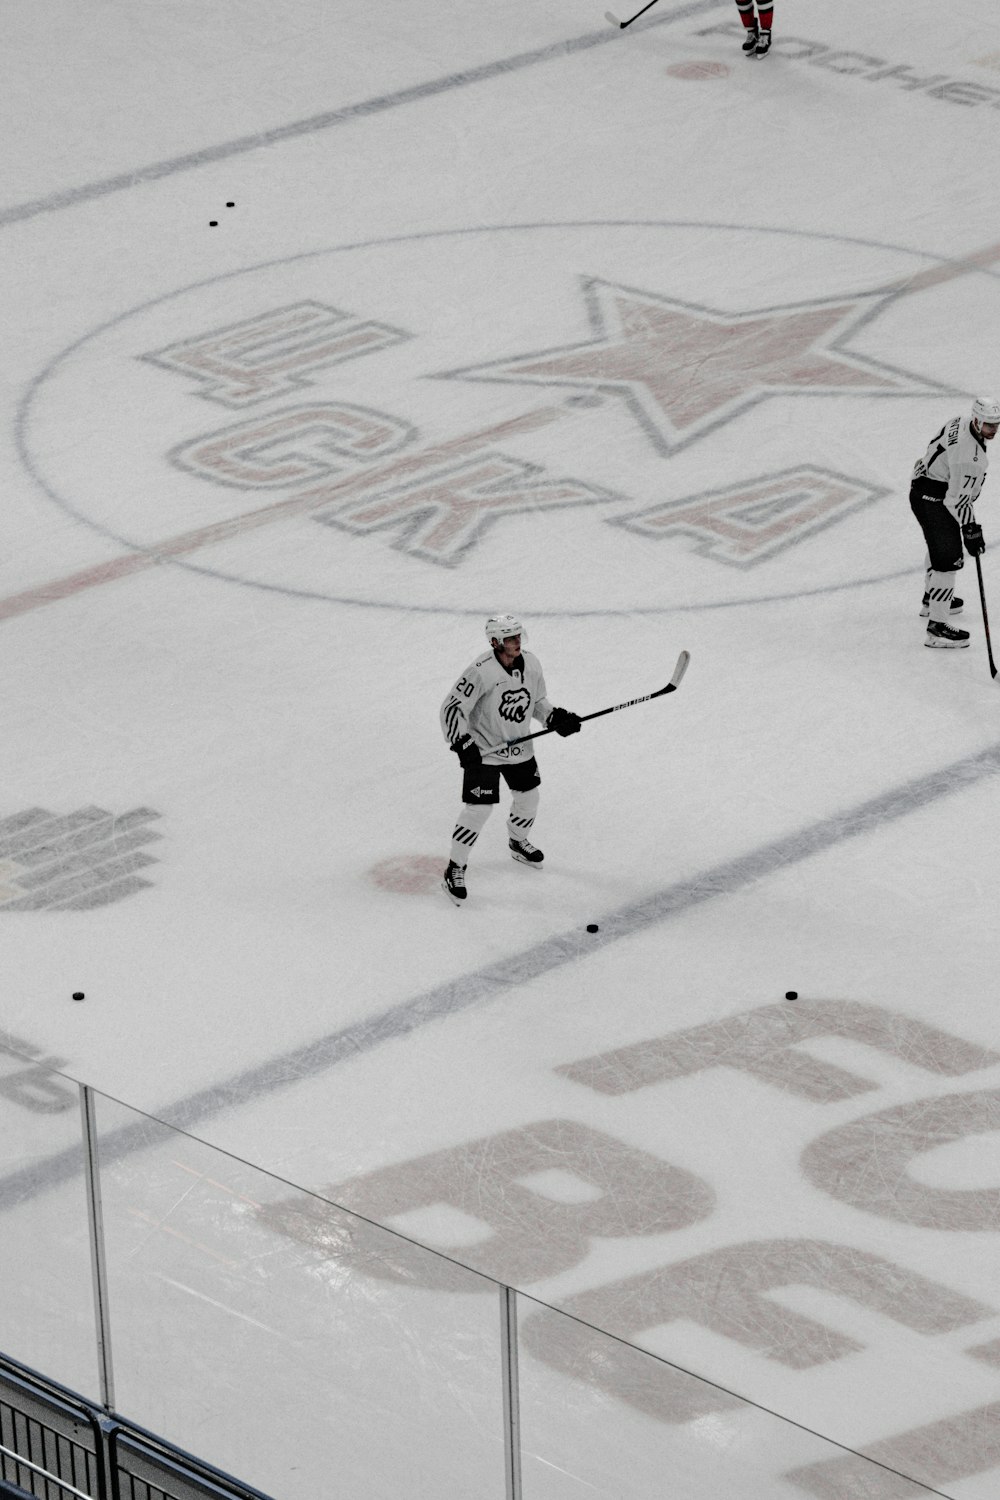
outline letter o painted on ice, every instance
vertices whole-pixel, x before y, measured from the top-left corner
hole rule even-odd
[[[800,1160],[804,1171],[815,1186],[843,1202],[870,1213],[922,1227],[955,1231],[1000,1230],[1000,1189],[941,1189],[918,1182],[910,1173],[911,1163],[921,1154],[972,1135],[1000,1131],[1000,1088],[913,1101],[874,1113],[825,1133],[805,1149]]]

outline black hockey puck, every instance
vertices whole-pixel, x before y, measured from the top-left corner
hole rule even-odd
[[[598,925],[594,923],[591,923],[587,925],[586,931],[590,933],[595,933],[599,931]]]
[[[71,998],[75,1001],[81,1001],[85,999],[84,992],[78,991],[73,993]]]
[[[798,999],[798,992],[793,991],[789,991],[785,993],[785,999],[789,1001],[793,1001]]]

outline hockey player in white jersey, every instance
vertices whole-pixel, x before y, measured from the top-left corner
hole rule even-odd
[[[962,611],[963,601],[954,594],[955,573],[964,566],[963,545],[970,556],[977,557],[985,551],[982,529],[976,519],[974,507],[983,487],[988,467],[987,443],[993,440],[1000,426],[1000,401],[986,396],[975,398],[969,416],[956,416],[933,436],[923,457],[914,466],[910,489],[910,505],[927,541],[925,587],[921,615],[929,618],[925,638],[927,647],[958,648],[969,646],[969,632],[955,627],[950,621]]]
[[[580,731],[580,717],[549,702],[540,663],[532,653],[522,650],[523,623],[515,615],[492,615],[485,625],[488,648],[462,673],[444,700],[440,717],[445,739],[459,760],[463,773],[462,806],[453,832],[449,863],[443,877],[442,887],[456,905],[466,900],[465,872],[469,854],[498,799],[501,775],[513,795],[507,826],[510,853],[516,861],[539,867],[544,854],[527,839],[538,808],[540,775],[530,746],[513,746],[485,756],[482,751],[530,732],[533,717],[563,737]]]

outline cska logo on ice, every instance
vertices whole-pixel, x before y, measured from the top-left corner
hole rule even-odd
[[[58,356],[31,395],[25,430],[49,492],[132,547],[161,550],[217,576],[312,597],[440,608],[444,570],[461,570],[463,590],[488,595],[500,564],[517,572],[520,597],[576,609],[585,590],[596,609],[632,607],[637,596],[674,607],[712,597],[762,596],[786,584],[788,549],[798,548],[814,589],[843,583],[842,557],[867,555],[872,544],[864,513],[887,493],[877,404],[891,398],[954,399],[954,393],[890,363],[899,338],[883,328],[882,308],[899,308],[898,279],[911,269],[902,251],[841,248],[848,294],[768,304],[755,278],[729,275],[746,261],[747,234],[766,261],[784,247],[778,231],[667,224],[597,224],[460,231],[315,252],[200,283],[121,316]],[[830,246],[817,237],[816,267],[808,267],[809,235],[795,239],[801,285],[830,285]],[[70,408],[93,436],[84,465],[51,440]],[[128,480],[108,503],[108,474],[121,470],[121,412],[136,413]],[[725,264],[724,282],[704,267]]]
[[[752,567],[842,517],[883,490],[806,462],[771,473],[749,472],[730,485],[668,497],[638,508],[624,487],[646,470],[659,471],[657,489],[672,490],[664,462],[770,398],[795,394],[912,394],[912,388],[839,347],[862,315],[854,302],[733,315],[679,303],[650,288],[636,289],[583,277],[577,293],[592,337],[580,343],[534,351],[513,350],[503,358],[458,368],[426,371],[429,380],[514,385],[540,398],[509,419],[462,426],[439,438],[424,435],[408,410],[379,408],[343,398],[288,402],[305,388],[352,388],[345,365],[364,359],[366,367],[418,334],[369,316],[368,311],[308,301],[276,307],[143,355],[148,362],[183,378],[202,400],[249,416],[194,436],[170,450],[171,464],[214,485],[297,491],[318,523],[355,536],[379,533],[387,544],[426,564],[455,567],[513,518],[600,507],[597,518],[649,540],[690,539],[699,552],[729,566]],[[556,473],[519,455],[520,442],[546,428],[589,429],[594,445],[605,413],[630,424],[634,458],[609,487],[585,475]],[[738,368],[726,361],[735,339],[739,342]],[[553,430],[553,446],[562,447],[567,433]]]

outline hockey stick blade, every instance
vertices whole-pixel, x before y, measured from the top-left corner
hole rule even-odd
[[[648,3],[638,12],[627,20],[623,21],[619,20],[614,14],[609,11],[604,12],[605,18],[613,25],[620,29],[624,29],[630,25],[648,10],[656,4],[658,0],[648,0]]]
[[[686,650],[682,650],[678,657],[674,672],[669,683],[664,691],[672,691],[677,689],[684,676],[690,661],[690,653]]]
[[[690,660],[690,653],[685,650],[679,654],[672,677],[664,687],[652,693],[581,717],[581,722],[583,722],[644,703],[666,695],[676,690],[683,678]],[[517,740],[509,743],[518,743]]]

